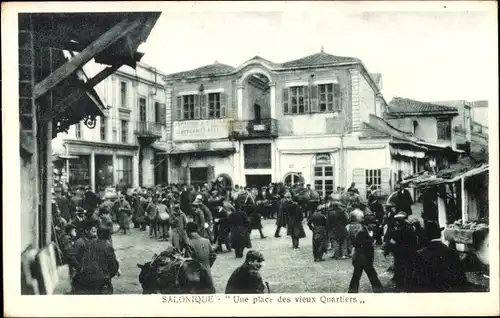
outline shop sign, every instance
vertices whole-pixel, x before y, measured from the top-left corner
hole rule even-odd
[[[173,137],[174,141],[183,141],[206,140],[227,138],[229,135],[230,120],[226,119],[216,119],[214,120],[199,120],[179,121],[175,121],[173,125]]]
[[[331,164],[331,158],[329,154],[327,153],[316,154],[316,164]]]

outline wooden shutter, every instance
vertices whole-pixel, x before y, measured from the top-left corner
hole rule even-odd
[[[194,94],[194,119],[199,119],[201,118],[200,105],[200,95],[196,94],[195,96]]]
[[[209,165],[207,168],[207,178],[208,178],[207,182],[213,182],[215,178],[215,171],[214,166]]]
[[[340,110],[342,109],[341,104],[340,83],[334,83],[333,86],[333,91],[334,103],[334,107],[333,105],[334,110]]]
[[[176,108],[175,106],[176,112],[175,120],[181,120],[183,119],[182,108],[182,96],[177,96],[176,101]]]
[[[208,95],[206,94],[202,94],[200,97],[200,103],[201,119],[205,119],[208,118]]]
[[[221,114],[221,118],[225,118],[227,115],[227,97],[226,93],[220,93],[220,102]]]
[[[385,168],[381,169],[381,188],[385,193],[390,194],[391,192],[391,169],[389,168]]]
[[[310,106],[311,112],[318,112],[318,87],[317,85],[313,85],[311,86],[310,99],[311,104]]]
[[[310,103],[309,94],[310,88],[309,86],[305,86],[304,89],[304,111],[305,113],[309,113],[310,111]]]
[[[166,125],[166,104],[162,103],[157,103],[158,111],[159,119],[158,117],[158,122],[162,125]]]
[[[283,88],[282,92],[282,96],[283,112],[285,114],[289,113],[289,88]]]
[[[366,184],[365,169],[363,168],[357,168],[353,169],[353,175],[352,182],[356,183],[355,184],[355,186],[359,191],[359,193],[362,198],[366,198]]]

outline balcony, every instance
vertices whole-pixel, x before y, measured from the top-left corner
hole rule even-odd
[[[262,138],[278,138],[278,121],[275,119],[268,118],[270,119],[252,120],[236,120],[231,123],[230,128],[230,138],[237,140],[247,139]]]
[[[140,139],[138,140],[149,144],[162,137],[162,135],[161,124],[154,122],[149,122],[140,121],[136,122],[136,127],[134,133]]]

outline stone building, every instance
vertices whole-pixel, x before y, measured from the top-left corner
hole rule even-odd
[[[273,182],[294,182],[300,180],[310,184],[322,194],[329,193],[337,187],[348,187],[353,180],[363,192],[368,184],[374,183],[389,191],[392,185],[391,159],[390,146],[391,134],[402,134],[381,119],[387,105],[380,91],[381,74],[370,75],[360,59],[336,56],[322,52],[284,63],[276,63],[257,56],[236,67],[217,62],[191,70],[165,76],[167,100],[167,130],[172,136],[166,152],[169,163],[169,178],[172,182],[200,184],[221,176],[230,184],[261,186]],[[383,121],[387,132],[381,133],[368,126],[371,119]]]
[[[149,186],[154,184],[167,182],[167,166],[163,156],[159,157],[154,155],[158,150],[165,151],[167,134],[164,83],[162,79],[163,73],[152,67],[139,62],[134,70],[127,66],[122,67],[99,84],[95,88],[105,105],[104,116],[100,117],[96,129],[89,129],[81,122],[76,123],[65,133],[59,133],[53,144],[56,167],[60,167],[63,181],[67,181],[70,186],[89,185],[93,191],[103,191],[107,187],[117,185],[121,187],[144,185]],[[86,66],[88,74],[96,73],[101,68],[95,63]]]

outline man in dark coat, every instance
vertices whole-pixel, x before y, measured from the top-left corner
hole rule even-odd
[[[412,209],[411,207],[414,203],[411,195],[409,191],[402,185],[400,185],[400,187],[396,195],[395,202],[396,208],[399,213],[401,211],[404,212],[408,215],[412,215]]]
[[[347,190],[348,193],[358,194],[359,196],[359,191],[356,187],[354,182],[352,182],[350,186]]]
[[[226,287],[225,294],[257,294],[264,293],[265,289],[265,285],[261,276],[260,271],[264,257],[262,253],[254,250],[249,250],[246,256],[245,262],[232,273],[229,279]]]
[[[373,244],[374,240],[370,233],[373,229],[376,223],[375,217],[371,216],[366,216],[362,221],[363,226],[356,234],[352,243],[354,247],[354,251],[352,259],[352,264],[354,268],[353,274],[349,286],[349,293],[357,293],[359,290],[359,284],[363,271],[367,274],[374,292],[382,292],[382,285],[375,270],[373,265],[374,259],[374,249]]]
[[[228,252],[232,251],[229,242],[229,235],[230,229],[228,223],[228,218],[232,210],[222,205],[216,215],[214,227],[215,231],[217,248],[216,248],[215,252],[223,252],[223,244],[225,245]]]
[[[309,218],[307,223],[313,234],[312,243],[314,262],[324,261],[323,255],[327,250],[327,232],[326,228],[327,220],[326,216],[322,214],[320,210],[316,210]]]
[[[231,245],[235,250],[235,254],[236,258],[243,258],[243,249],[247,246],[249,238],[248,232],[249,228],[249,220],[247,216],[244,212],[240,210],[235,210],[237,211],[230,214],[227,219],[227,225],[229,226],[231,235]]]
[[[192,216],[192,206],[193,198],[187,186],[188,185],[184,185],[182,191],[180,195],[180,209],[188,216]]]
[[[292,237],[292,242],[293,248],[299,248],[299,240],[306,237],[302,222],[304,218],[304,214],[303,209],[297,202],[292,201],[292,203],[287,204],[286,208],[287,210],[288,220],[287,235]]]
[[[376,240],[376,244],[380,245],[382,244],[383,232],[383,222],[385,214],[384,208],[383,206],[376,197],[372,196],[370,196],[369,200],[369,208],[373,214],[374,214],[377,222],[374,231],[374,239]]]
[[[211,272],[211,268],[215,261],[217,257],[217,255],[213,249],[211,244],[209,240],[200,236],[198,226],[192,222],[188,222],[186,225],[186,230],[189,240],[186,246],[186,256],[189,257],[198,262],[206,269],[210,276],[210,280],[212,280]]]
[[[412,292],[428,292],[432,293],[445,292],[465,292],[468,284],[464,269],[457,253],[441,241],[441,232],[444,228],[440,227],[436,221],[427,221],[424,226],[426,237],[430,239],[427,246],[417,251],[413,275],[413,281]]]
[[[110,294],[113,292],[111,280],[119,272],[119,265],[113,248],[107,240],[97,240],[97,232],[98,222],[90,220],[85,220],[82,225],[84,232],[84,236],[78,239],[75,243],[69,254],[69,264],[74,268],[75,272],[72,281],[73,293],[78,295],[95,294]]]
[[[388,253],[392,252],[394,256],[394,277],[393,279],[396,285],[397,290],[408,292],[410,287],[413,267],[418,246],[417,243],[417,237],[412,225],[408,223],[407,216],[405,212],[400,212],[394,216],[397,223],[396,230],[392,232],[391,239],[384,247],[384,255],[388,255]]]
[[[276,221],[276,226],[275,237],[280,237],[280,231],[282,227],[286,227],[288,223],[287,218],[286,210],[286,206],[291,199],[291,195],[287,196],[286,197],[286,193],[283,198],[281,198],[278,202],[278,209]]]
[[[332,201],[327,213],[327,224],[329,239],[331,244],[334,251],[332,258],[336,259],[343,258],[343,259],[347,258],[345,248],[346,250],[346,242],[348,234],[346,227],[348,223],[348,219],[346,211],[341,207],[337,197],[334,197]]]

